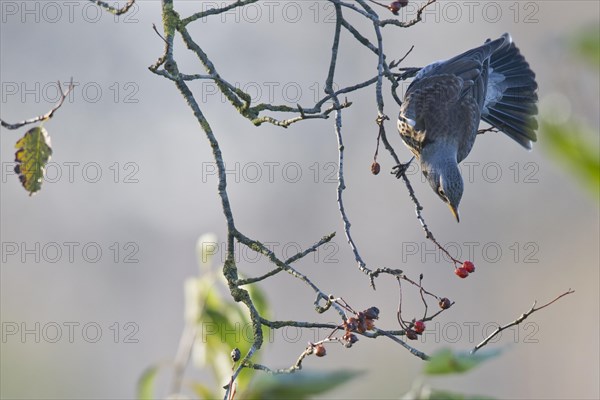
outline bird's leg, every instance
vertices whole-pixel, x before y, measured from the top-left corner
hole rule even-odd
[[[391,173],[394,174],[399,180],[406,172],[406,171],[414,159],[414,157],[412,157],[408,162],[399,164],[393,167]]]

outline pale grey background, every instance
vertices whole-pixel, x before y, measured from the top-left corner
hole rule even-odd
[[[150,27],[161,20],[158,1],[141,1],[133,14],[117,19],[81,2],[11,2],[2,0],[1,31],[2,118],[12,122],[46,112],[54,102],[53,82],[73,78],[80,83],[72,97],[46,126],[52,138],[55,183],[45,182],[41,193],[29,198],[11,171],[15,142],[25,130],[1,132],[1,229],[3,248],[1,275],[1,385],[3,398],[133,398],[137,378],[147,366],[173,358],[183,323],[183,281],[197,272],[194,247],[199,234],[214,232],[223,240],[225,229],[214,176],[203,176],[212,161],[207,141],[174,85],[146,70],[163,51],[163,44]],[[429,288],[458,302],[431,326],[420,348],[429,352],[448,345],[467,350],[481,339],[484,324],[511,322],[536,299],[543,303],[570,287],[578,292],[530,318],[531,324],[505,333],[498,344],[512,344],[506,354],[467,375],[430,380],[435,387],[507,398],[599,398],[599,218],[597,201],[538,144],[530,154],[502,135],[481,136],[467,161],[476,163],[461,204],[462,220],[459,225],[414,170],[413,181],[431,228],[442,243],[457,243],[464,251],[475,241],[477,273],[464,281],[455,278],[448,262],[437,262],[430,243],[425,241],[404,187],[388,174],[393,162],[381,151],[382,173],[376,178],[369,173],[376,137],[374,91],[370,88],[347,96],[355,104],[343,113],[346,148],[346,205],[361,252],[370,265],[402,268],[415,277],[423,271]],[[356,268],[345,242],[335,200],[336,185],[327,176],[338,155],[331,121],[307,121],[284,130],[269,125],[256,129],[216,95],[209,95],[201,104],[214,129],[229,167],[240,172],[229,174],[229,192],[238,227],[249,236],[283,247],[291,242],[306,247],[328,232],[337,231],[335,255],[325,251],[296,265],[326,291],[342,296],[358,309],[376,305],[382,310],[381,327],[394,328],[398,286],[390,279],[380,279],[376,293]],[[498,2],[484,14],[484,3],[472,2],[472,16],[465,2],[443,2],[426,14],[425,22],[409,30],[385,29],[387,56],[399,58],[414,44],[415,49],[404,65],[417,66],[456,54],[508,30],[537,73],[541,100],[562,107],[556,118],[575,117],[598,131],[599,92],[597,71],[580,63],[566,48],[564,38],[584,24],[598,24],[599,6],[595,1]],[[196,22],[190,29],[228,81],[261,89],[260,101],[267,101],[270,85],[277,101],[310,106],[326,75],[333,24],[327,22],[332,8],[324,1],[271,2],[272,19],[265,4],[208,23]],[[420,374],[422,362],[388,340],[363,340],[351,350],[331,347],[326,358],[306,360],[306,370],[352,367],[369,373],[324,398],[398,398]],[[334,315],[318,316],[312,310],[313,294],[301,283],[283,274],[263,284],[278,319],[330,320]],[[377,60],[343,33],[337,84],[346,85],[374,76]],[[315,333],[279,332],[263,352],[265,362],[276,367],[289,366]],[[80,242],[72,263],[65,252],[55,263],[42,260],[5,253],[6,245],[49,247],[51,243]],[[63,336],[55,343],[7,334],[9,327],[22,325],[52,336],[54,323],[62,327]],[[139,246],[138,263],[123,263],[124,249],[115,264],[110,246],[116,242],[122,247],[131,241]],[[178,41],[176,51],[183,72],[205,73]],[[104,252],[98,263],[86,262],[79,250],[88,243],[97,243]],[[89,322],[103,328],[98,343],[87,343],[80,329]],[[239,263],[247,275],[257,275],[271,267],[264,260]],[[124,343],[125,323],[136,323],[138,343]],[[385,126],[404,159],[410,156],[395,134],[393,120]],[[127,162],[136,165],[138,183],[124,183]],[[199,10],[198,2],[175,3],[182,16]],[[529,243],[538,247],[533,263],[523,263]],[[385,112],[394,120],[398,108],[388,95]],[[373,38],[369,24],[353,18],[366,36]],[[77,323],[73,343],[69,343],[67,323]],[[265,162],[278,162],[272,183]],[[254,184],[255,163],[262,166],[262,177]],[[201,102],[202,83],[190,83]],[[114,342],[112,324],[119,323],[118,343]],[[190,374],[211,383],[207,374],[195,371]],[[90,184],[98,165],[103,177]],[[420,314],[418,301],[405,305]],[[296,164],[303,175],[293,184]],[[68,165],[75,165],[72,182],[68,178]],[[479,323],[469,339],[469,323]],[[521,248],[516,263],[512,244]],[[494,248],[503,250],[494,263]],[[121,173],[114,183],[114,164]],[[503,176],[495,182],[496,166]]]

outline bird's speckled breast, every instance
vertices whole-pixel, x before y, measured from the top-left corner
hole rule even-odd
[[[415,129],[409,124],[399,118],[397,127],[400,135],[402,139],[405,144],[418,159],[420,156],[425,136],[425,132],[422,132]]]

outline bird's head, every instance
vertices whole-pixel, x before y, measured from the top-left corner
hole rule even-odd
[[[449,207],[454,217],[459,223],[459,213],[458,209],[463,193],[463,181],[455,158],[441,158],[437,154],[431,157],[427,157],[427,154],[422,154],[421,161],[421,168],[423,173],[433,190]]]

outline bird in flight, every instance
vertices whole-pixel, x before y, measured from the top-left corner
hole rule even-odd
[[[537,86],[534,73],[508,33],[495,40],[488,40],[481,46],[467,51],[448,60],[435,62],[422,68],[408,87],[400,111],[397,126],[402,139],[420,163],[421,170],[432,189],[449,207],[458,223],[459,219],[458,209],[463,193],[464,187],[458,164],[466,158],[472,149],[481,119],[505,134],[527,149],[536,141],[537,116]],[[398,177],[403,175],[403,165],[396,167]]]

